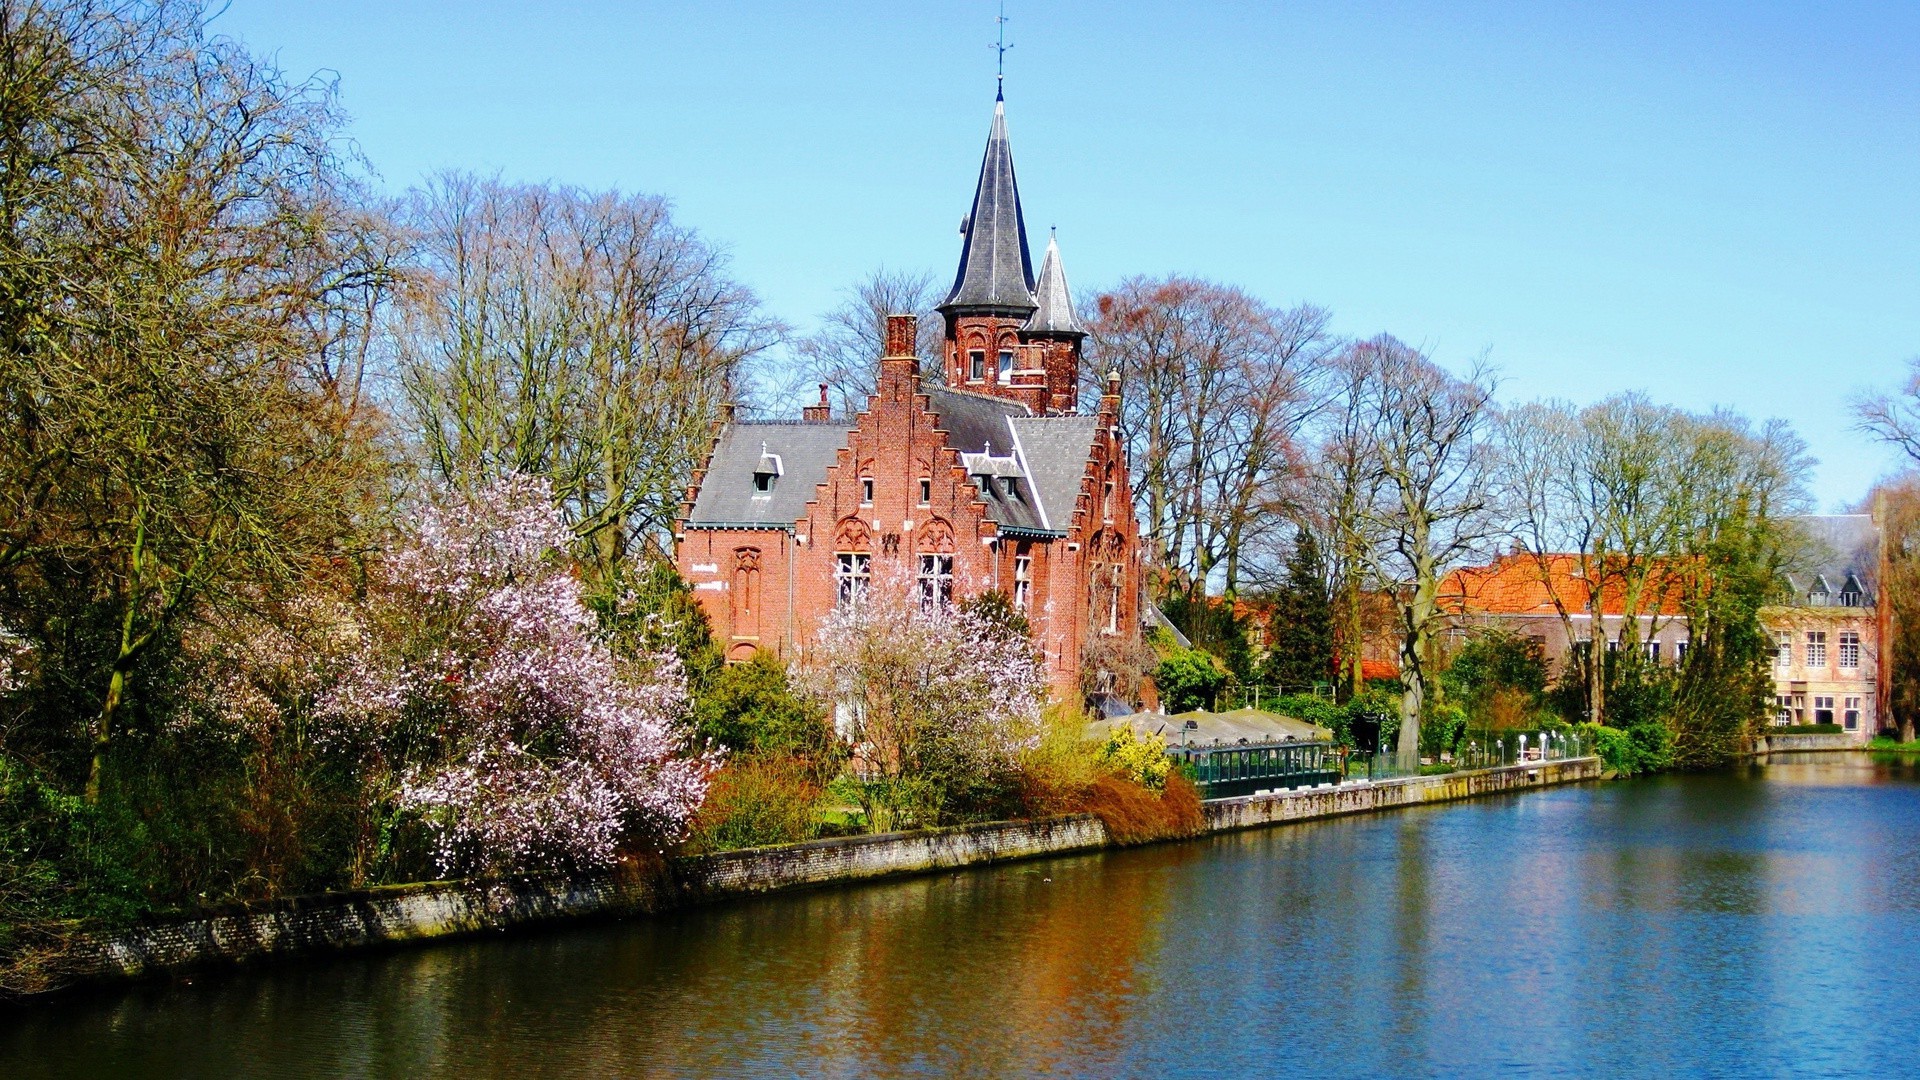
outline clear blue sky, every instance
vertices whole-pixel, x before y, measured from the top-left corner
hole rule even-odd
[[[1057,224],[1069,275],[1081,295],[1134,273],[1188,272],[1243,286],[1274,301],[1325,304],[1344,334],[1394,333],[1456,366],[1487,349],[1514,400],[1549,395],[1584,401],[1629,388],[1693,409],[1720,405],[1792,420],[1822,461],[1812,485],[1824,509],[1857,499],[1894,458],[1849,430],[1848,394],[1895,380],[1920,347],[1920,4],[1699,3],[1044,4],[1012,0],[1007,86],[1010,129],[1035,246]],[[730,249],[737,273],[784,319],[804,329],[844,286],[877,265],[951,270],[992,107],[994,3],[517,4],[235,0],[214,25],[277,57],[290,74],[335,71],[361,148],[395,191],[445,166],[667,195],[682,218]]]

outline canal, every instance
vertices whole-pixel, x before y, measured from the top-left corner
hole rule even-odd
[[[0,1015],[0,1077],[1036,1075],[1089,1076],[1581,1074],[1888,1075],[1920,1066],[1904,1021],[1920,974],[1920,777],[1911,764],[1827,754],[1786,757],[1720,774],[1589,785],[1220,837],[1189,843],[741,902],[660,919],[560,930],[138,988]]]

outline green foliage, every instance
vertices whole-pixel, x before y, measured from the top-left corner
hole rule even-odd
[[[1254,667],[1252,649],[1249,640],[1249,619],[1237,614],[1234,605],[1228,600],[1197,593],[1193,595],[1176,594],[1161,605],[1169,620],[1185,634],[1195,649],[1204,651],[1219,659],[1227,671],[1242,683],[1253,683]]]
[[[1364,692],[1350,700],[1345,707],[1347,718],[1347,745],[1361,752],[1369,753],[1392,748],[1398,736],[1400,725],[1400,694],[1376,685],[1383,680],[1374,680]]]
[[[770,653],[761,652],[746,662],[726,665],[709,679],[705,687],[694,699],[691,714],[696,733],[737,754],[757,756],[785,755],[816,764],[829,774],[836,770],[844,756],[827,715],[815,704],[803,698],[790,683],[785,666]]]
[[[1438,757],[1442,753],[1454,753],[1468,731],[1468,715],[1466,710],[1455,704],[1447,703],[1433,706],[1424,720],[1419,733],[1420,753],[1424,756]]]
[[[1841,725],[1830,723],[1809,723],[1792,725],[1770,725],[1762,733],[1770,735],[1832,734],[1840,734],[1845,730]]]
[[[990,590],[961,599],[958,607],[965,613],[973,615],[1011,637],[1030,640],[1032,633],[1030,621],[1025,613],[1016,608],[1007,594],[999,590]]]
[[[670,562],[654,558],[638,568],[624,566],[613,580],[601,584],[585,597],[586,604],[595,614],[616,655],[630,659],[669,651],[679,659],[687,678],[689,690],[697,697],[723,666],[723,651],[712,633],[710,622],[689,586]]]
[[[1333,678],[1334,648],[1334,622],[1331,598],[1326,582],[1326,569],[1315,535],[1304,529],[1298,530],[1283,584],[1274,596],[1270,620],[1272,640],[1259,672],[1260,680],[1283,689],[1310,686]]]
[[[0,755],[0,957],[11,952],[13,933],[24,925],[67,919],[100,918],[117,921],[138,915],[146,906],[137,876],[128,865],[128,853],[100,809],[58,790],[17,760]]]
[[[810,766],[796,759],[756,758],[731,761],[714,777],[706,799],[691,825],[690,845],[697,850],[720,851],[800,842],[817,836],[823,792]]]
[[[1327,699],[1308,694],[1290,694],[1272,699],[1267,706],[1273,712],[1335,731],[1337,735],[1347,729],[1348,714],[1346,708]]]
[[[1099,764],[1149,790],[1158,791],[1164,788],[1171,761],[1167,755],[1163,735],[1153,733],[1143,737],[1137,735],[1130,726],[1122,724],[1113,727],[1099,754]]]
[[[1474,635],[1455,653],[1440,680],[1446,696],[1460,703],[1471,714],[1479,718],[1487,711],[1493,698],[1502,691],[1516,691],[1526,696],[1536,709],[1544,696],[1547,683],[1548,667],[1542,644],[1536,639],[1496,629]]]
[[[1673,765],[1673,741],[1671,733],[1661,724],[1651,723],[1624,730],[1602,725],[1580,724],[1573,728],[1589,745],[1607,768],[1622,776],[1640,775],[1665,770]]]
[[[1208,652],[1196,648],[1176,651],[1161,662],[1152,675],[1159,692],[1164,713],[1175,714],[1212,707],[1217,693],[1228,683],[1228,673],[1221,662]]]

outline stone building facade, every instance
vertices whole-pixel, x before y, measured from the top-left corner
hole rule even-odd
[[[1080,410],[1082,340],[1056,243],[1050,242],[1037,275],[1032,268],[1001,101],[997,102],[954,285],[939,310],[945,322],[944,385],[925,378],[916,355],[916,320],[907,315],[889,317],[875,393],[857,417],[835,421],[823,398],[797,421],[747,422],[727,417],[717,430],[711,454],[689,487],[676,538],[677,561],[734,662],[764,650],[797,658],[828,612],[880,588],[904,589],[931,606],[996,589],[1028,616],[1056,698],[1071,701],[1098,687],[1098,673],[1085,670],[1101,644],[1133,641],[1140,627],[1140,544],[1120,426],[1120,379],[1109,375],[1093,408]]]
[[[1784,602],[1761,609],[1761,622],[1774,638],[1775,725],[1830,723],[1864,743],[1889,721],[1890,670],[1883,661],[1881,643],[1891,639],[1890,608],[1877,594],[1886,558],[1879,528],[1871,515],[1808,515],[1793,519],[1806,544],[1783,586]],[[1596,639],[1619,648],[1627,607],[1616,589],[1602,593],[1598,620],[1581,610],[1586,594],[1576,556],[1511,553],[1483,566],[1459,568],[1444,578],[1439,593],[1458,637],[1484,626],[1495,626],[1539,640],[1556,678],[1572,650]],[[1655,662],[1677,663],[1689,645],[1690,629],[1676,594],[1662,595],[1656,584],[1651,596],[1636,606],[1637,639]],[[1565,621],[1554,601],[1556,595],[1573,610]]]

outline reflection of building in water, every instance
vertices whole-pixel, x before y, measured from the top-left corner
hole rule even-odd
[[[1863,742],[1877,732],[1890,674],[1881,662],[1881,641],[1890,639],[1890,609],[1877,594],[1885,555],[1879,528],[1871,515],[1810,515],[1792,519],[1805,541],[1782,588],[1788,600],[1761,610],[1762,622],[1775,641],[1775,724],[1834,724]],[[1634,637],[1650,662],[1672,665],[1683,660],[1691,638],[1678,583],[1657,571],[1651,574],[1645,594],[1631,605],[1618,581],[1604,581],[1594,604],[1578,555],[1511,552],[1484,566],[1456,569],[1441,582],[1440,600],[1451,615],[1456,636],[1478,627],[1499,627],[1538,641],[1556,677],[1568,659],[1602,641],[1608,650],[1619,650],[1629,619],[1634,622]]]

